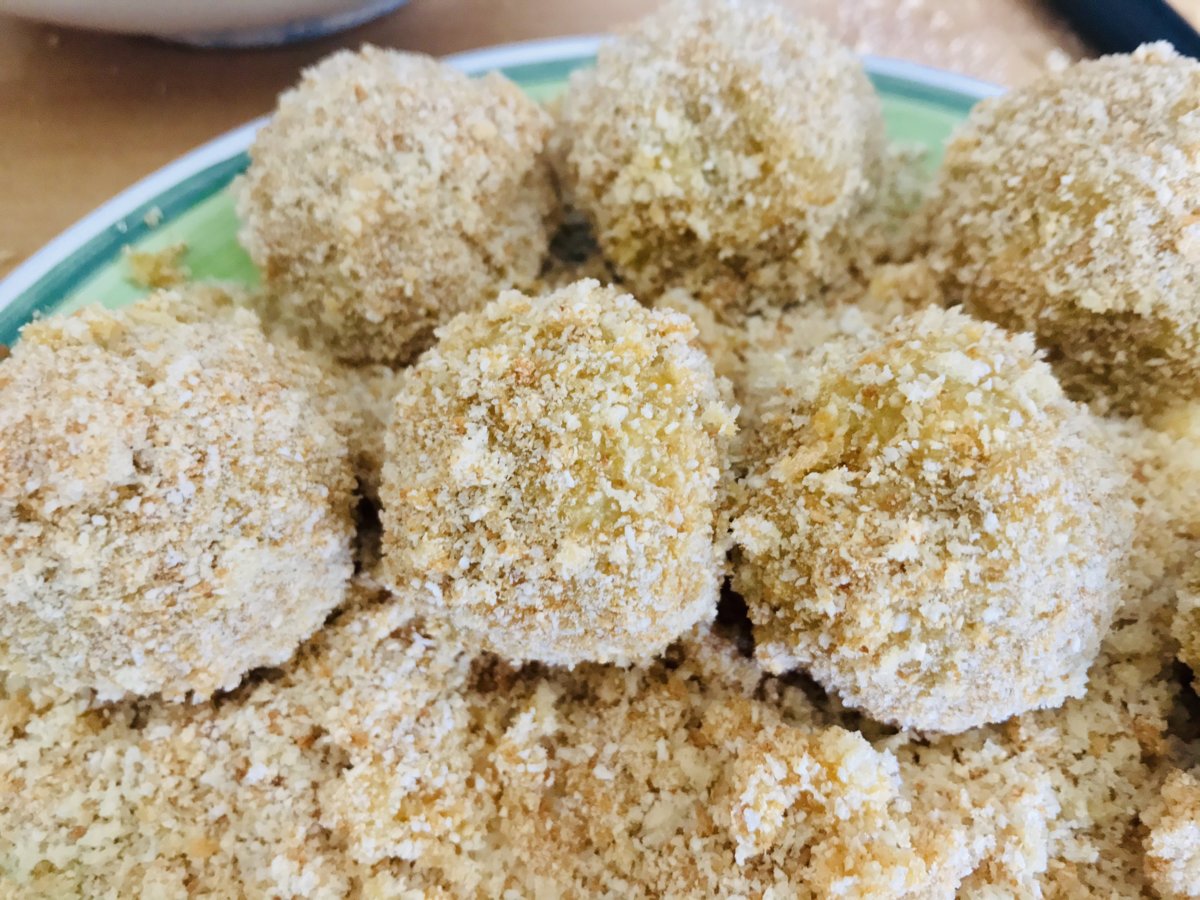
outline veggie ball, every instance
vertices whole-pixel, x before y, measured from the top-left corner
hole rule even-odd
[[[385,574],[397,591],[416,593],[484,647],[510,659],[573,665],[584,661],[625,662],[650,657],[715,610],[723,556],[714,545],[714,517],[726,439],[732,433],[734,412],[722,404],[710,362],[696,345],[693,322],[677,312],[647,309],[615,289],[586,279],[535,300],[510,291],[481,311],[460,315],[440,332],[440,342],[403,374],[391,420],[381,495]]]
[[[1017,331],[1033,330],[1070,395],[1113,411],[1152,414],[1178,401],[1200,397],[1200,223],[1195,199],[1200,193],[1200,64],[1176,54],[1167,44],[1156,44],[1122,55],[1082,63],[977,106],[949,146],[937,188],[928,208],[933,257],[968,310]]]
[[[640,298],[651,301],[668,288],[679,288],[726,313],[793,302],[846,275],[861,244],[854,232],[879,183],[884,145],[881,106],[857,59],[818,24],[771,4],[731,0],[668,3],[625,36],[600,48],[595,68],[574,75],[562,108],[561,165],[571,200],[590,218],[604,254]]]
[[[281,96],[274,118],[259,133],[251,149],[251,165],[241,184],[237,205],[243,224],[241,239],[299,331],[324,343],[346,362],[406,363],[430,342],[434,327],[460,311],[483,305],[505,287],[529,283],[539,274],[557,201],[550,168],[542,153],[551,127],[548,114],[498,73],[474,80],[428,57],[369,48],[356,53],[339,52],[306,71],[299,85]]]
[[[185,308],[182,295],[166,293],[116,313],[97,308],[28,325],[0,372],[0,666],[70,692],[92,688],[102,701],[160,692],[166,699],[201,698],[236,685],[248,670],[285,661],[342,600],[351,574],[351,494],[354,483],[344,441],[316,409],[308,384],[323,376],[287,359],[263,337],[256,317],[244,310],[206,321]]]
[[[934,308],[899,318],[879,334],[835,340],[799,365],[790,401],[765,409],[759,433],[746,452],[747,473],[734,500],[735,586],[746,598],[761,663],[774,673],[802,666],[847,703],[882,721],[930,731],[955,732],[1078,696],[1119,600],[1125,552],[1131,538],[1132,503],[1126,497],[1123,470],[1097,440],[1098,430],[1084,409],[1067,400],[1028,335],[1014,336],[955,311]]]

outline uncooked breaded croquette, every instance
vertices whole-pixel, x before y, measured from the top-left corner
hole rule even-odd
[[[45,319],[26,326],[11,358],[0,365],[0,579],[0,658],[8,672],[49,682],[68,692],[92,688],[101,700],[161,692],[167,699],[202,698],[234,686],[250,668],[282,663],[342,599],[351,570],[351,471],[344,440],[318,409],[310,386],[323,377],[286,358],[263,337],[257,318],[244,310],[207,320],[183,293],[165,292],[117,313],[93,307],[70,317]]]
[[[1200,189],[1200,168],[1194,154],[1200,139],[1200,64],[1177,54],[1167,44],[1154,44],[1133,53],[1080,63],[976,107],[949,146],[927,213],[932,255],[947,277],[952,300],[961,300],[968,310],[1018,331],[1034,331],[1070,395],[1119,412],[1151,413],[1200,395],[1200,239],[1194,200]]]
[[[406,363],[430,342],[434,328],[458,312],[490,302],[502,288],[525,285],[538,276],[552,229],[557,196],[544,150],[550,128],[549,116],[499,73],[474,80],[431,58],[368,47],[357,53],[338,52],[305,72],[299,85],[281,96],[274,118],[258,133],[250,152],[252,162],[237,192],[242,241],[279,298],[286,318],[348,362]]]
[[[397,591],[417,594],[488,648],[508,658],[566,664],[647,659],[715,609],[723,553],[716,548],[713,524],[727,436],[733,432],[733,412],[722,402],[710,362],[695,345],[692,321],[676,312],[643,309],[631,296],[586,280],[536,299],[510,291],[481,311],[462,315],[441,330],[439,343],[402,375],[388,434],[381,498],[386,576]]]
[[[1147,875],[1158,896],[1166,900],[1197,900],[1200,896],[1200,768],[1192,772],[1175,771],[1168,776],[1156,801],[1144,816],[1149,829],[1145,842]]]
[[[1057,708],[1029,712],[1002,723],[928,741],[910,732],[875,742],[877,749],[892,749],[898,756],[916,842],[934,842],[941,852],[930,864],[957,885],[957,896],[1073,897],[1151,897],[1145,871],[1143,812],[1153,805],[1170,770],[1200,763],[1199,747],[1185,744],[1179,723],[1187,721],[1186,690],[1177,675],[1168,625],[1182,561],[1189,555],[1189,539],[1182,533],[1177,498],[1181,485],[1168,473],[1175,449],[1135,421],[1103,420],[1107,441],[1134,471],[1134,495],[1138,510],[1129,591],[1090,671],[1086,694]]]
[[[898,319],[875,338],[834,340],[796,370],[793,391],[762,412],[760,431],[744,449],[746,474],[734,496],[732,532],[736,542],[734,586],[746,597],[760,659],[770,672],[803,667],[845,702],[882,721],[935,732],[955,732],[1031,709],[1057,705],[1083,692],[1088,668],[1119,601],[1123,558],[1132,531],[1130,503],[1123,499],[1124,472],[1101,446],[1100,435],[1083,409],[1068,401],[1027,335],[1013,336],[954,310],[933,308]]]
[[[679,288],[727,314],[759,304],[780,305],[807,299],[817,290],[848,275],[863,239],[854,229],[879,187],[884,141],[880,104],[858,61],[817,24],[769,3],[732,0],[675,0],[599,50],[595,68],[574,73],[562,106],[558,156],[569,199],[591,220],[599,243],[625,284],[642,300],[651,301],[669,288]]]
[[[1200,685],[1200,401],[1175,407],[1152,421],[1152,426],[1144,430],[1145,440],[1149,447],[1138,456],[1150,455],[1150,461],[1142,464],[1142,479],[1156,488],[1162,504],[1168,508],[1168,524],[1164,528],[1178,541],[1178,552],[1166,565],[1179,569],[1180,579],[1175,598],[1175,613],[1171,631],[1178,644],[1178,659],[1192,670],[1195,685]]]
[[[723,321],[712,309],[680,289],[671,289],[656,301],[655,306],[673,309],[690,316],[697,326],[699,343],[713,362],[715,373],[731,383],[738,408],[739,439],[749,439],[756,430],[761,408],[791,391],[794,371],[803,361],[829,341],[848,335],[864,336],[878,331],[900,314],[940,303],[942,298],[931,270],[923,261],[900,264],[879,264],[865,283],[832,294],[819,303],[802,303],[764,309],[732,323]]]
[[[246,326],[245,309],[257,315],[263,334],[274,347],[277,361],[290,369],[293,377],[310,389],[318,409],[346,441],[360,496],[376,501],[382,464],[385,425],[397,379],[397,370],[382,364],[345,365],[334,358],[308,334],[291,327],[284,319],[277,294],[267,288],[247,289],[237,284],[199,281],[186,284],[171,292],[173,313],[180,319],[202,323],[215,320],[239,322]]]
[[[986,895],[990,891],[1018,897],[1149,897],[1144,871],[1145,861],[1141,845],[1146,825],[1138,818],[1151,806],[1170,767],[1178,764],[1168,724],[1181,686],[1170,677],[1170,655],[1158,612],[1123,611],[1094,665],[1084,697],[1067,701],[1062,707],[1026,713],[1007,722],[925,742],[902,736],[903,746],[896,747],[916,840],[933,841],[943,850],[938,868],[954,874],[960,896]]]
[[[1200,689],[1200,562],[1196,562],[1189,573],[1176,598],[1176,609],[1172,626],[1172,633],[1179,646],[1178,658],[1192,671],[1195,685]]]

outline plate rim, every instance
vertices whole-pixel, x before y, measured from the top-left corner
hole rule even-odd
[[[126,221],[161,195],[214,166],[232,160],[248,149],[256,132],[270,117],[266,114],[214,138],[177,157],[110,198],[60,232],[0,280],[0,313],[8,308],[97,237],[113,227],[122,232],[128,227]],[[497,69],[552,62],[593,55],[602,42],[612,39],[612,35],[575,35],[506,43],[448,55],[441,60],[470,75]],[[1004,93],[1004,87],[965,75],[901,59],[867,55],[860,57],[868,74],[970,98],[973,102]]]

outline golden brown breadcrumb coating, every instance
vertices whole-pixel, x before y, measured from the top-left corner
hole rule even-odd
[[[1194,199],[1200,190],[1200,170],[1194,152],[1200,140],[1200,119],[1191,112],[1200,104],[1200,64],[1175,53],[1167,44],[1154,44],[1125,55],[1084,62],[977,106],[948,148],[928,212],[933,255],[948,278],[951,299],[1016,331],[1034,331],[1071,396],[1125,412],[1153,412],[1180,400],[1200,396],[1200,244]]]
[[[562,108],[558,143],[565,187],[573,203],[591,219],[600,246],[631,290],[645,301],[678,287],[718,309],[734,311],[758,304],[779,305],[806,299],[817,289],[847,276],[863,240],[855,227],[879,186],[883,148],[883,123],[878,99],[854,55],[831,38],[821,25],[770,3],[739,0],[675,0],[599,50],[596,67],[573,74]]]
[[[1162,900],[1195,900],[1200,897],[1200,768],[1192,773],[1177,771],[1171,773],[1163,785],[1159,799],[1143,814],[1150,831],[1145,840],[1147,875]]]
[[[93,307],[71,317],[47,319],[27,325],[11,357],[0,369],[0,622],[0,661],[10,673],[53,682],[64,691],[92,688],[103,699],[160,692],[170,700],[234,687],[249,668],[281,663],[342,600],[350,572],[352,478],[345,442],[317,407],[311,387],[322,375],[282,356],[262,335],[257,319],[246,310],[208,320],[179,292],[163,292],[118,313]]]
[[[713,524],[726,437],[733,433],[733,413],[721,400],[710,362],[692,342],[696,329],[684,315],[640,307],[632,297],[593,281],[582,281],[535,300],[511,291],[479,312],[461,315],[440,331],[440,342],[403,374],[388,433],[381,498],[386,576],[395,590],[418,594],[489,648],[511,659],[562,663],[646,659],[714,610],[723,555],[715,545]]]
[[[1124,475],[1082,409],[1067,400],[1028,336],[1014,336],[953,310],[933,308],[897,320],[875,338],[834,340],[795,371],[793,381],[762,414],[761,428],[745,450],[747,472],[734,501],[735,587],[745,596],[754,626],[758,657],[770,672],[803,667],[846,702],[881,720],[930,731],[954,732],[1078,696],[1120,596],[1120,566],[1133,526],[1120,494]]]
[[[252,162],[237,191],[242,241],[278,296],[289,321],[327,345],[336,356],[349,362],[405,363],[430,342],[433,329],[456,313],[491,301],[502,288],[529,283],[538,275],[548,242],[557,198],[544,149],[550,129],[550,118],[513,84],[496,72],[476,80],[428,57],[366,47],[357,53],[338,52],[305,72],[299,85],[282,95],[273,119],[259,133],[250,151]]]

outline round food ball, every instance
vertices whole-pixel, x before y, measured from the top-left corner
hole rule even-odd
[[[308,384],[319,379],[266,341],[252,313],[230,310],[213,321],[194,316],[185,294],[161,294],[117,313],[95,308],[29,325],[0,370],[0,657],[3,668],[72,692],[92,688],[102,701],[159,693],[169,700],[200,699],[236,685],[248,669],[284,662],[343,599],[351,569],[353,478],[344,440],[317,410]]]
[[[679,288],[725,313],[794,302],[848,275],[863,242],[854,236],[880,180],[884,139],[880,104],[857,59],[818,24],[772,4],[731,0],[679,0],[669,3],[618,40],[600,47],[596,68],[573,75],[562,109],[559,157],[570,199],[590,218],[602,250],[631,289],[644,300],[652,300],[668,288]]]
[[[281,96],[274,118],[259,132],[250,151],[252,162],[238,193],[242,241],[278,297],[281,310],[297,330],[348,362],[405,363],[430,343],[433,329],[460,311],[483,305],[505,287],[529,283],[537,276],[548,245],[556,199],[551,170],[543,152],[550,128],[549,115],[500,74],[474,79],[428,57],[366,47],[358,53],[339,52],[305,72],[299,85]]]
[[[1166,44],[1146,45],[1133,54],[1088,61],[976,106],[947,150],[938,185],[928,208],[933,257],[948,279],[950,293],[971,312],[1017,331],[1033,331],[1070,396],[1119,412],[1149,414],[1200,394],[1200,228],[1195,199],[1200,193],[1200,114],[1200,63],[1179,56]]]
[[[735,586],[746,598],[761,663],[773,673],[804,666],[823,685],[878,720],[929,731],[955,732],[1078,696],[1120,598],[1123,559],[1131,538],[1132,504],[1125,496],[1123,468],[1097,441],[1098,431],[1084,409],[1068,401],[1028,335],[1013,336],[961,313],[934,308],[899,318],[881,333],[835,340],[799,365],[792,388],[763,412],[760,431],[746,452],[746,473],[734,500]]]
[[[726,437],[732,434],[734,413],[722,403],[710,362],[696,345],[693,322],[677,312],[644,309],[630,296],[587,279],[535,300],[511,291],[480,311],[459,316],[441,330],[439,343],[402,375],[387,440],[381,499],[385,576],[397,591],[416,594],[487,648],[511,660],[571,665],[585,661],[626,662],[648,658],[715,611],[723,554],[714,544],[714,519]]]

